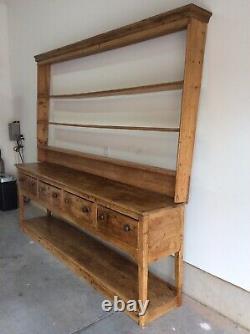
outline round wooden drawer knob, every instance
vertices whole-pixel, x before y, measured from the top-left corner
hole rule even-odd
[[[106,215],[102,214],[100,216],[99,214],[99,218],[101,221],[105,221],[105,216]]]
[[[85,213],[89,213],[90,212],[90,208],[86,207],[82,207],[82,212]]]
[[[125,232],[129,232],[131,229],[130,225],[129,224],[125,224],[123,227],[123,228]]]
[[[52,197],[55,198],[59,197],[58,196],[58,194],[54,192],[53,194],[52,192]]]

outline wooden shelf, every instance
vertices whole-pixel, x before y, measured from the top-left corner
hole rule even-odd
[[[50,125],[54,125],[59,126],[57,125],[66,126],[76,127],[89,128],[108,129],[123,130],[142,131],[170,132],[179,132],[179,128],[170,128],[152,127],[148,127],[128,126],[122,126],[106,125],[102,125],[82,124],[67,123],[53,122],[49,122]]]
[[[54,255],[60,259],[82,278],[86,279],[97,289],[110,299],[115,295],[126,301],[133,299],[138,300],[138,269],[136,264],[103,244],[92,237],[80,231],[61,220],[51,217],[46,216],[23,221],[22,225],[23,231],[33,239],[41,244]],[[150,321],[176,306],[177,304],[175,288],[149,272],[149,298],[150,302],[146,321]],[[138,320],[137,314],[128,313],[133,319]]]
[[[174,82],[163,83],[148,85],[140,86],[125,88],[109,90],[100,91],[96,91],[83,93],[54,95],[50,95],[51,98],[62,99],[71,99],[86,98],[105,97],[110,96],[125,95],[140,94],[144,94],[154,92],[168,91],[175,90],[179,90],[183,88],[183,81],[178,81]]]

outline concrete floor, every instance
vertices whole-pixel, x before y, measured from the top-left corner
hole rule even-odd
[[[184,298],[184,305],[180,308],[159,319],[142,331],[132,320],[122,313],[106,313],[100,309],[103,297],[86,282],[78,279],[62,264],[41,247],[30,240],[18,230],[18,211],[0,212],[0,334],[82,334],[109,333],[133,334],[141,333],[148,334],[175,333],[186,334],[184,333],[196,334],[209,332],[216,334],[230,334],[234,333],[249,334],[249,332],[239,327],[234,323],[187,297]],[[29,208],[29,215],[34,215],[37,209]]]

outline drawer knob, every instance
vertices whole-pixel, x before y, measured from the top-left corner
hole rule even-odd
[[[69,202],[71,201],[67,198],[65,198],[64,202],[67,204],[71,203]]]
[[[131,229],[130,225],[129,224],[125,224],[123,227],[123,229],[125,232],[129,232]]]
[[[89,213],[90,212],[90,208],[85,206],[83,207],[82,208],[82,212],[85,213]]]
[[[102,221],[106,221],[105,220],[106,217],[104,213],[103,213],[99,215],[99,219]]]
[[[55,198],[59,197],[58,196],[58,195],[55,191],[53,194],[52,192],[52,197]]]

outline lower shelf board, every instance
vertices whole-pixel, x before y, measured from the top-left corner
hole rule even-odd
[[[125,257],[83,232],[78,230],[69,224],[51,216],[44,216],[23,221],[22,224],[23,231],[33,239],[41,244],[54,255],[65,263],[73,271],[82,278],[86,279],[99,291],[112,300],[115,295],[126,301],[133,299],[138,301],[138,270],[137,265]],[[149,272],[148,298],[150,302],[145,318],[145,324],[165,313],[169,310],[177,306],[177,301],[175,288]],[[127,312],[134,320],[139,321],[137,313]]]

